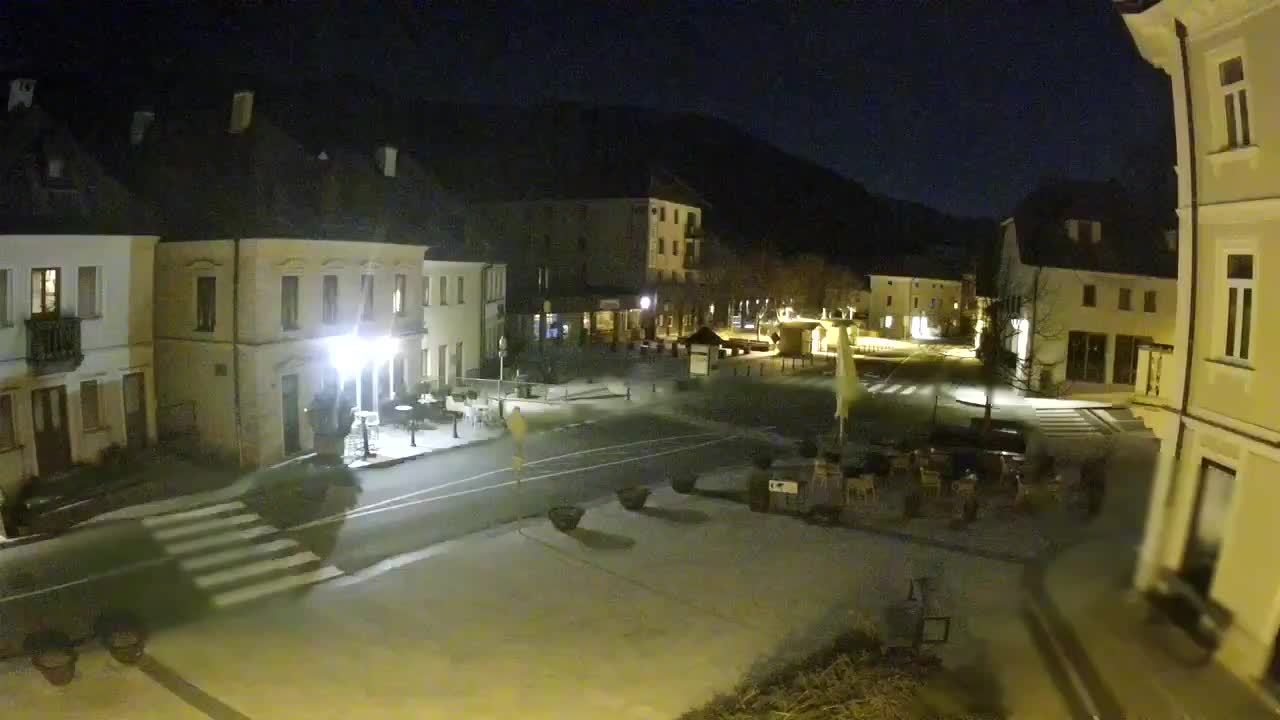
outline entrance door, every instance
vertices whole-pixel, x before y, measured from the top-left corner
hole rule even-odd
[[[123,396],[125,419],[126,445],[131,449],[145,448],[147,440],[146,393],[143,373],[130,373],[123,376]]]
[[[1235,482],[1235,470],[1204,459],[1202,465],[1193,516],[1184,554],[1181,572],[1182,577],[1204,597],[1208,597],[1215,573],[1224,532],[1229,525],[1229,513]]]
[[[298,376],[294,374],[281,376],[281,393],[284,455],[293,455],[301,450],[300,437],[300,417]]]
[[[66,392],[64,386],[40,389],[32,391],[32,415],[39,475],[46,477],[65,470],[70,467],[70,446],[66,418]]]

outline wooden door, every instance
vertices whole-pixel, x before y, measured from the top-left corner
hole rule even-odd
[[[298,376],[294,374],[281,376],[281,388],[283,439],[284,452],[286,456],[294,454],[301,450],[300,435],[300,416]]]
[[[46,477],[59,473],[70,467],[70,445],[66,417],[66,392],[64,386],[38,389],[32,392],[32,416],[39,476]]]
[[[127,373],[123,378],[123,395],[126,444],[131,449],[137,449],[145,447],[147,443],[147,406],[144,373]]]

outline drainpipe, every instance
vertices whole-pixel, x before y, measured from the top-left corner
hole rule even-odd
[[[242,409],[240,379],[240,361],[238,349],[239,328],[240,290],[240,260],[241,250],[240,237],[232,239],[233,245],[233,265],[232,292],[233,308],[231,321],[232,327],[232,334],[231,343],[233,356],[232,361],[233,399],[235,432],[238,466],[243,468],[244,462],[242,440]]]
[[[487,304],[489,300],[487,293],[488,281],[493,265],[492,263],[486,263],[481,267],[480,282],[480,300],[479,304],[480,323],[479,321],[480,334],[479,345],[481,349],[480,354],[481,363],[478,367],[483,365],[486,358],[484,354],[487,350],[486,317]]]
[[[1188,311],[1189,323],[1184,360],[1184,382],[1181,395],[1174,453],[1175,462],[1180,458],[1184,442],[1185,426],[1184,420],[1189,408],[1196,323],[1198,260],[1199,217],[1197,152],[1187,39],[1187,28],[1181,21],[1175,20],[1175,30],[1180,49],[1186,117],[1191,220],[1190,225],[1190,273]],[[1172,482],[1165,500],[1166,507],[1172,502]]]

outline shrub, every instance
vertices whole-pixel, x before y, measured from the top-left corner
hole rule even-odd
[[[754,466],[761,470],[768,470],[773,464],[772,454],[766,451],[761,451],[754,454],[751,461]]]
[[[798,449],[801,456],[807,458],[813,458],[817,456],[818,450],[816,442],[811,439],[807,438],[799,443]]]

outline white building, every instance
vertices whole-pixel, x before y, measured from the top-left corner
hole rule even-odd
[[[909,339],[927,339],[949,336],[956,330],[962,314],[962,283],[960,274],[931,259],[918,256],[906,256],[883,265],[870,275],[867,314],[868,329],[878,332],[882,337]]]
[[[522,339],[537,342],[564,337],[573,344],[627,338],[640,333],[642,325],[650,336],[656,327],[675,331],[683,318],[686,331],[699,305],[705,246],[701,201],[684,185],[646,175],[644,187],[617,188],[617,195],[580,197],[549,191],[535,199],[499,200],[471,204],[468,214],[467,239],[469,248],[488,247],[512,268],[508,285],[511,332]]]
[[[1280,59],[1280,4],[1262,0],[1219,2],[1166,0],[1124,4],[1126,23],[1144,57],[1170,75],[1177,153],[1179,248],[1177,316],[1172,348],[1151,349],[1140,366],[1139,410],[1161,443],[1135,582],[1139,589],[1165,597],[1187,609],[1195,635],[1208,636],[1218,662],[1263,692],[1272,693],[1280,680],[1280,566],[1274,559],[1280,537],[1280,402],[1280,332],[1267,320],[1280,297],[1265,278],[1280,279],[1276,240],[1280,235]]]
[[[1001,223],[1000,262],[996,285],[1000,300],[1011,304],[1008,320],[1017,325],[1004,337],[1018,360],[1019,385],[1047,393],[1128,398],[1135,388],[1139,346],[1172,343],[1176,310],[1175,256],[1159,229],[1142,222],[1127,209],[1127,200],[1114,185],[1065,181],[1042,186],[1019,205],[1018,213]]]
[[[323,384],[338,381],[331,359],[332,344],[352,335],[389,339],[383,353],[349,381],[357,385],[361,409],[373,410],[423,377],[419,362],[425,336],[420,305],[423,292],[422,247],[389,243],[301,239],[250,238],[159,243],[156,254],[156,303],[165,310],[156,316],[157,393],[166,431],[195,430],[203,444],[248,467],[270,463],[313,448],[311,431],[303,413]]]
[[[48,478],[68,469],[74,463],[93,463],[108,445],[140,448],[155,441],[155,400],[152,340],[152,261],[156,236],[142,231],[156,224],[137,211],[128,194],[80,150],[61,125],[33,103],[34,81],[20,79],[12,81],[8,112],[0,118],[0,133],[11,143],[0,156],[16,172],[0,172],[0,342],[0,489],[11,503],[31,478]]]
[[[488,360],[497,356],[499,340],[504,333],[505,266],[478,261],[446,260],[431,259],[428,251],[428,259],[422,262],[422,313],[424,333],[421,342],[420,380],[436,387],[450,387],[459,378],[472,374]]]

